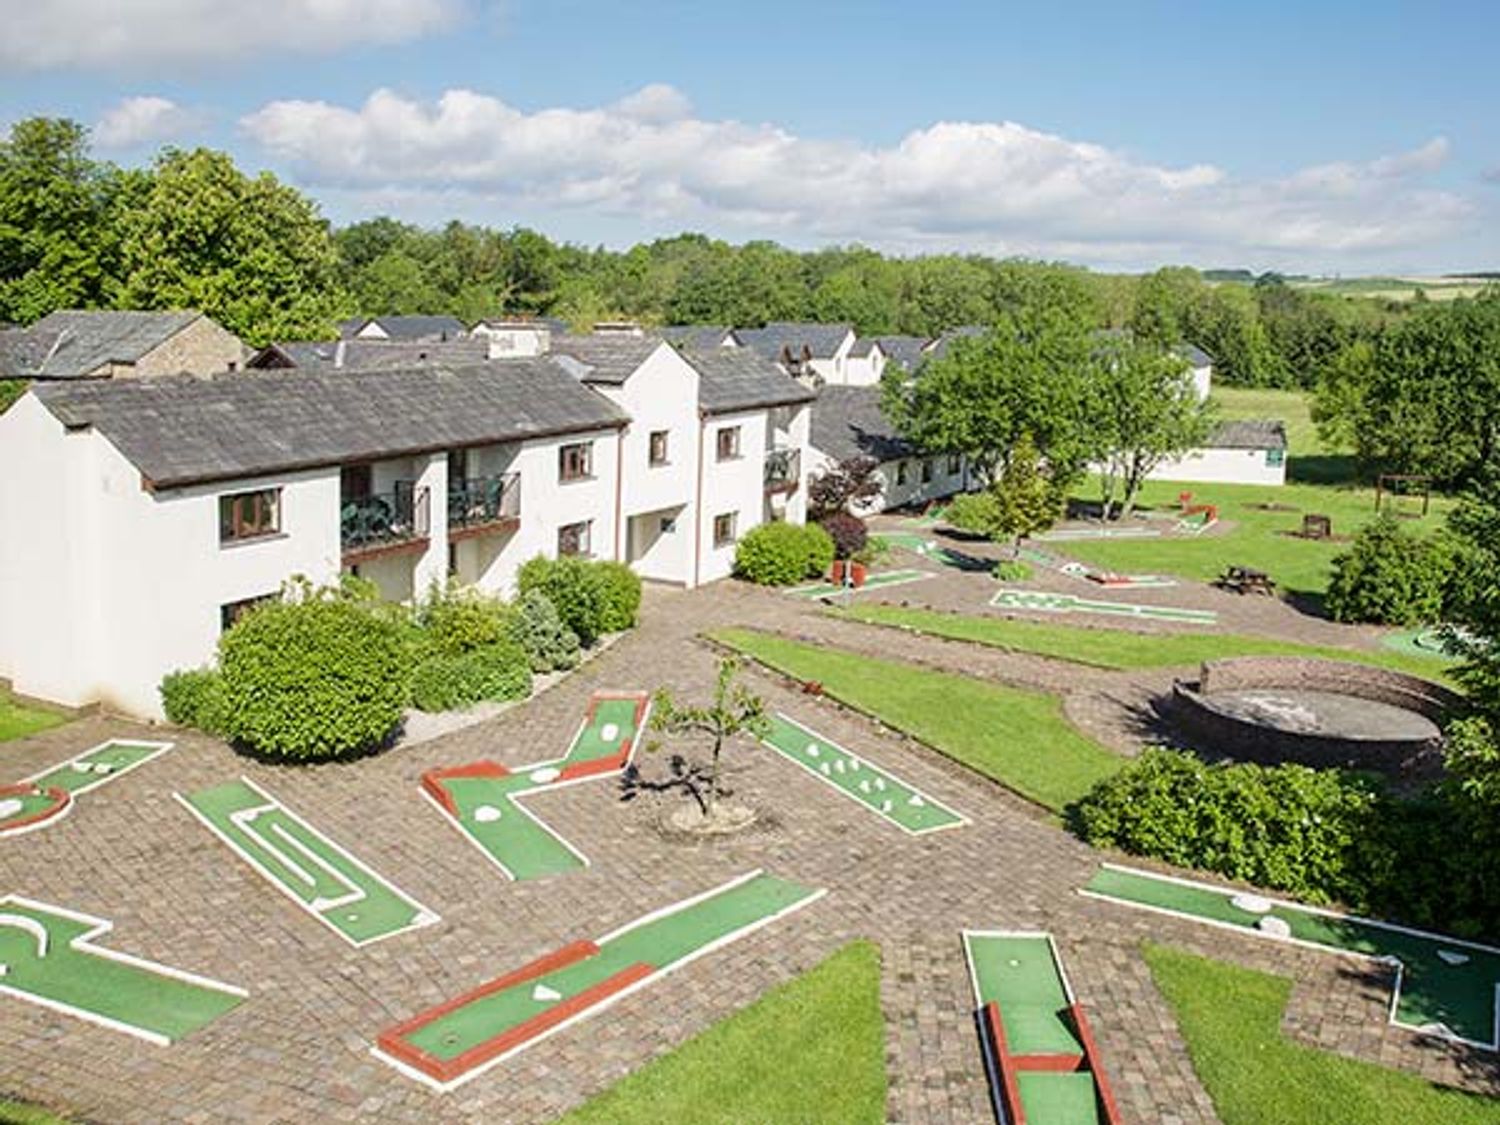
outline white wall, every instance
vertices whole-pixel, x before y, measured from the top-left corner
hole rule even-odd
[[[733,512],[736,516],[735,539],[765,520],[764,471],[765,454],[770,447],[769,412],[763,410],[713,416],[703,419],[701,503],[698,522],[698,556],[696,582],[705,583],[729,576],[733,569],[735,542],[715,547],[713,535],[714,516]],[[735,426],[740,428],[740,456],[722,462],[717,457],[719,430]]]
[[[881,493],[860,508],[862,514],[869,515],[906,505],[923,504],[968,490],[974,485],[965,458],[959,457],[957,473],[949,473],[947,454],[933,456],[933,479],[924,485],[921,478],[921,465],[926,458],[905,458],[907,476],[905,484],[897,484],[899,461],[894,460],[881,463],[874,474],[881,484]],[[809,457],[804,454],[804,461],[810,463],[813,476],[837,464],[836,459],[814,449]]]
[[[1211,393],[1212,385],[1212,368],[1209,364],[1204,366],[1191,368],[1190,372],[1195,392],[1199,401],[1206,401]]]
[[[550,329],[540,326],[510,325],[489,325],[482,322],[473,328],[472,336],[487,338],[488,344],[488,358],[492,359],[541,355],[550,351]]]
[[[849,353],[855,341],[855,337],[852,331],[847,333],[831,357],[814,357],[806,365],[827,384],[840,385],[848,382],[847,370]]]
[[[1272,464],[1272,450],[1205,449],[1195,451],[1180,459],[1165,463],[1149,474],[1148,479],[1170,481],[1272,485],[1284,485],[1286,469],[1284,451],[1279,464]]]
[[[872,345],[866,355],[861,357],[850,356],[845,360],[843,382],[851,386],[871,386],[879,384],[887,359],[878,345]]]

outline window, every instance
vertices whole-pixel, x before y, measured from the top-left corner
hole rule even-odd
[[[717,460],[722,461],[736,459],[740,457],[740,426],[722,427],[717,432],[716,438]]]
[[[896,476],[896,483],[899,487],[908,484],[908,465],[906,461],[902,461],[897,463]]]
[[[723,547],[734,543],[736,536],[737,513],[725,513],[714,516],[713,533],[715,547]]]
[[[250,611],[263,604],[277,599],[279,595],[272,593],[242,599],[225,604],[220,607],[220,628],[221,632],[227,631]]]
[[[344,465],[340,471],[341,506],[370,496],[372,491],[372,473],[370,464]]]
[[[934,473],[934,463],[932,459],[925,459],[921,465],[921,480],[924,485],[932,482]]]
[[[961,462],[961,455],[956,453],[950,453],[947,457],[947,475],[952,476],[959,475],[962,467]]]
[[[592,441],[561,446],[559,452],[560,479],[565,482],[592,478]]]
[[[280,532],[279,510],[281,489],[275,488],[223,495],[219,499],[220,543],[225,544],[276,535]]]
[[[1266,465],[1269,467],[1278,467],[1283,464],[1285,456],[1285,451],[1281,449],[1270,449],[1266,451]]]
[[[666,465],[668,459],[668,431],[652,431],[649,436],[649,465],[654,466]]]
[[[591,521],[585,521],[560,527],[558,533],[558,545],[557,552],[560,557],[575,556],[589,556],[591,552]]]

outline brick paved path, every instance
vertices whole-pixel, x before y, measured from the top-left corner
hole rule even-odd
[[[771,812],[758,830],[725,841],[681,843],[658,829],[669,802],[619,804],[610,781],[537,795],[530,806],[591,858],[589,870],[531,883],[510,884],[416,794],[421,771],[485,756],[519,765],[565,748],[594,689],[669,686],[702,699],[712,685],[715,655],[693,637],[709,624],[754,624],[941,665],[968,656],[977,673],[1026,682],[1058,673],[1044,661],[983,653],[828,621],[799,600],[723,583],[698,593],[650,591],[643,627],[536,700],[480,725],[358,763],[282,769],[246,761],[211,739],[180,733],[169,755],[99,791],[56,827],[0,843],[0,888],[113,919],[110,946],[249,987],[251,1000],[183,1043],[165,1050],[0,997],[0,1090],[98,1121],[547,1121],[817,962],[855,936],[872,937],[882,949],[891,1120],[906,1122],[978,1122],[990,1119],[958,932],[961,927],[1048,928],[1056,934],[1075,988],[1088,1007],[1125,1112],[1132,1121],[1214,1121],[1169,1012],[1137,951],[1148,936],[1296,977],[1287,1028],[1322,1045],[1410,1067],[1436,1079],[1494,1085],[1493,1073],[1383,1027],[1381,982],[1353,979],[1348,964],[1077,897],[1098,858],[1032,807],[942,758],[756,673],[769,701],[972,817],[973,826],[912,839],[762,748],[737,747],[727,758],[738,797]],[[572,939],[592,936],[757,866],[832,892],[813,906],[690,965],[595,1018],[549,1039],[448,1096],[436,1095],[372,1059],[367,1051],[379,1029]],[[350,949],[229,854],[169,796],[244,774],[271,787],[285,803],[441,915],[441,924],[361,950]],[[111,735],[134,733],[130,724],[93,719],[0,747],[0,774],[19,777]]]

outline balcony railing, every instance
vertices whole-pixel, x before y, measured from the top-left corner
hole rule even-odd
[[[784,492],[792,492],[798,488],[800,479],[800,448],[773,450],[767,453],[764,464],[764,488],[767,493]]]
[[[448,495],[448,518],[450,534],[467,532],[476,533],[488,528],[518,521],[520,514],[520,480],[518,472],[500,475],[451,481]]]
[[[342,548],[345,555],[371,554],[423,541],[429,536],[429,491],[427,487],[398,481],[391,493],[375,494],[345,500],[341,510],[341,532]]]

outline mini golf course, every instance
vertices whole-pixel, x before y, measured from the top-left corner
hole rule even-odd
[[[1176,580],[1162,575],[1140,574],[1122,574],[1095,570],[1080,562],[1064,558],[1033,547],[1022,547],[1019,552],[1020,558],[1035,565],[1075,578],[1109,588],[1167,588],[1177,585]]]
[[[789,588],[784,592],[794,596],[812,599],[829,597],[847,593],[859,593],[916,581],[930,577],[928,572],[911,569],[897,569],[869,574],[863,585],[858,587],[848,587],[830,582],[821,582]]]
[[[193,815],[271,884],[356,947],[437,922],[438,917],[388,883],[366,865],[291,812],[267,792],[245,778],[187,795],[174,794]]]
[[[963,942],[976,1001],[986,1068],[999,1118],[1003,1125],[1115,1125],[1121,1119],[1084,1011],[1072,992],[1049,934],[965,930]]]
[[[175,1042],[238,1005],[248,995],[244,990],[97,946],[94,942],[113,927],[107,920],[12,895],[0,899],[0,993],[162,1045]]]
[[[863,759],[783,714],[776,714],[770,721],[770,730],[761,742],[845,795],[910,834],[916,835],[967,824],[966,818],[942,805],[907,783],[901,781],[867,759]]]
[[[1204,625],[1217,625],[1218,614],[1214,611],[1086,599],[1074,595],[1003,587],[990,599],[990,605],[999,608],[1063,614],[1076,613],[1093,613],[1153,620],[1180,622]]]
[[[989,571],[995,567],[995,560],[968,554],[941,545],[936,541],[914,533],[897,531],[877,533],[870,537],[894,547],[900,547],[918,555],[946,566],[970,572]]]
[[[31,831],[53,823],[71,810],[74,798],[119,777],[171,748],[173,743],[111,740],[93,748],[57,766],[12,785],[0,786],[0,837]]]
[[[532,793],[620,772],[628,763],[646,722],[650,698],[645,692],[614,693],[596,692],[591,698],[586,717],[563,758],[511,769],[489,760],[426,772],[422,778],[422,791],[510,880],[528,880],[587,867],[587,858],[522,805],[521,799]]]
[[[598,1012],[664,974],[811,903],[825,893],[755,871],[708,892],[647,915],[601,938],[574,942],[380,1033],[373,1054],[408,1076],[440,1090],[450,1090],[544,1038]]]
[[[1100,528],[1062,528],[1040,533],[1031,537],[1038,541],[1062,542],[1092,540],[1108,540],[1154,538],[1162,535],[1160,528],[1134,527],[1102,527]]]
[[[1081,892],[1085,895],[1216,926],[1394,965],[1396,977],[1388,1020],[1396,1026],[1457,1041],[1492,1051],[1500,1048],[1500,949],[1385,923],[1105,863]]]

